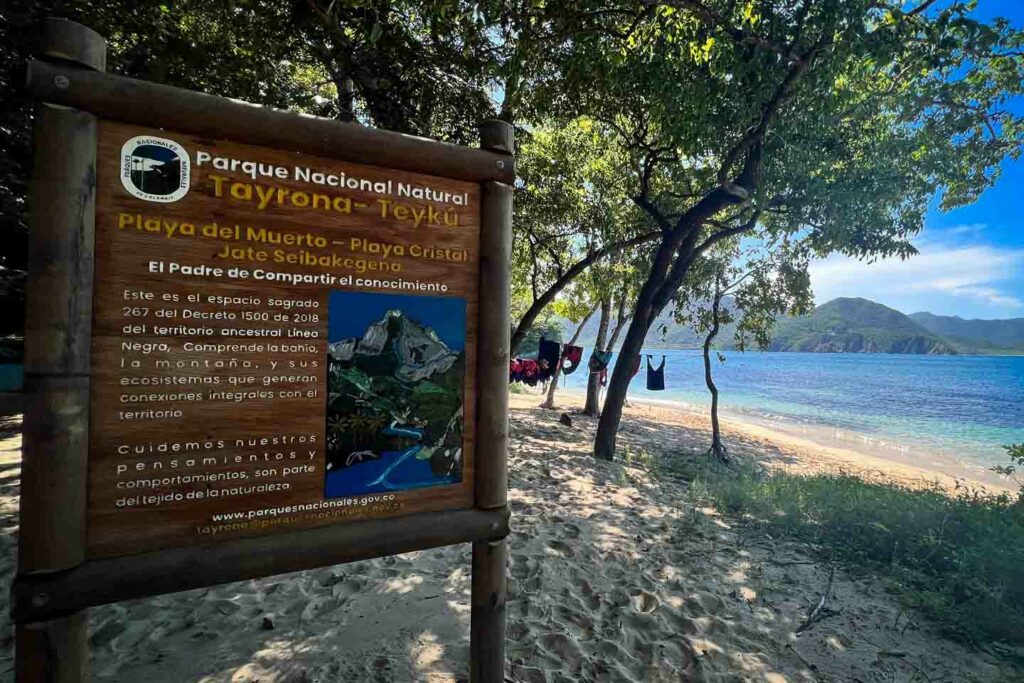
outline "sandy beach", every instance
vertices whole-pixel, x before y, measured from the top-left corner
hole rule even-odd
[[[805,474],[846,472],[870,481],[899,483],[912,488],[938,487],[951,492],[965,488],[997,493],[1016,490],[1000,475],[937,453],[917,454],[911,457],[866,436],[851,432],[840,432],[827,428],[794,427],[781,424],[766,424],[750,417],[722,411],[721,420],[727,446],[737,454],[753,458],[769,467]],[[625,409],[626,423],[631,418],[659,423],[665,426],[665,433],[657,439],[667,439],[684,452],[703,452],[710,441],[710,424],[707,410],[675,403],[630,398],[630,405]],[[565,410],[581,410],[586,396],[580,392],[559,390],[556,395],[556,405]],[[524,409],[538,406],[544,397],[532,392],[511,395],[511,406]]]
[[[598,463],[589,454],[596,421],[574,414],[571,427],[558,423],[561,412],[537,409],[537,395],[513,395],[511,417],[510,496],[513,513],[508,605],[507,681],[514,683],[729,681],[853,681],[954,682],[1020,680],[1007,661],[950,640],[902,605],[877,577],[834,569],[830,616],[796,633],[829,584],[830,569],[798,546],[753,534],[716,510],[693,503],[685,482],[652,475],[651,460],[704,450],[707,437],[697,417],[644,404],[628,409],[619,442],[630,462]],[[93,680],[216,683],[285,683],[389,681],[459,682],[467,680],[469,617],[469,546],[449,547],[96,608],[90,612]],[[755,457],[775,467],[854,471],[864,476],[925,484],[937,475],[841,452],[825,452],[797,441],[779,443],[769,434],[730,423],[726,431],[733,454]],[[0,574],[6,583],[14,571],[20,442],[18,420],[6,422],[0,443]],[[2,680],[12,679],[12,630],[5,605],[0,614]],[[559,395],[565,407],[579,398]]]

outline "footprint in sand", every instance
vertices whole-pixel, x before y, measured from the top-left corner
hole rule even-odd
[[[303,621],[311,621],[324,612],[330,611],[332,608],[337,606],[335,600],[323,596],[319,596],[311,599],[304,608],[300,616]]]
[[[699,608],[694,611],[699,614],[714,615],[720,611],[724,605],[723,600],[718,596],[712,593],[704,591],[698,591],[693,595],[695,605]]]
[[[576,552],[575,548],[567,543],[556,539],[552,539],[547,542],[548,549],[553,552],[553,553],[562,557],[571,557],[575,556]]]
[[[607,597],[611,605],[615,607],[625,607],[631,603],[631,596],[623,588],[614,588]]]
[[[626,574],[625,570],[616,563],[619,561],[613,554],[608,561],[603,562],[604,566],[603,571],[606,577],[614,582],[617,582],[625,578]]]
[[[670,609],[664,609],[661,613],[665,618],[674,634],[693,635],[697,633],[699,629],[697,622],[684,611],[678,611]]]
[[[601,598],[599,594],[594,591],[589,582],[585,579],[579,579],[578,584],[582,601],[589,610],[594,611],[598,610],[601,605]]]
[[[538,641],[540,647],[563,663],[569,671],[577,671],[584,660],[584,656],[577,642],[564,633],[555,632],[542,635]]]
[[[577,636],[577,640],[587,641],[592,639],[594,635],[594,623],[592,618],[586,614],[570,607],[560,605],[555,608],[555,614],[557,619],[566,630],[572,632]]]
[[[512,577],[518,580],[523,580],[538,575],[540,572],[541,566],[537,559],[532,557],[520,558],[513,557],[513,563],[510,568],[510,573]]]
[[[637,612],[644,613],[650,613],[655,611],[661,604],[660,600],[654,595],[645,591],[640,591],[631,595],[631,602],[633,607]]]
[[[362,592],[368,583],[365,578],[357,577],[352,577],[343,580],[335,584],[332,588],[332,597],[340,599],[343,599]]]
[[[506,631],[507,638],[513,641],[519,641],[526,640],[531,637],[531,629],[529,625],[524,622],[518,620],[513,620],[510,623]]]
[[[533,576],[521,582],[524,592],[535,593],[541,590],[542,582],[540,576]]]
[[[635,659],[634,656],[625,650],[612,640],[608,639],[604,639],[597,642],[594,650],[600,660],[615,662],[628,662],[630,660]]]

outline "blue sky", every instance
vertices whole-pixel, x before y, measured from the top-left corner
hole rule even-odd
[[[933,207],[928,216],[925,231],[914,240],[920,254],[907,261],[884,261],[868,264],[835,255],[812,265],[812,284],[819,304],[840,296],[858,296],[874,300],[907,313],[924,310],[943,315],[958,315],[965,318],[997,318],[1024,317],[1024,159],[1004,163],[1001,179],[973,205],[944,214]],[[975,16],[984,20],[999,16],[1008,18],[1017,27],[1024,28],[1024,0],[980,0]],[[1024,101],[1014,108],[1024,115]]]

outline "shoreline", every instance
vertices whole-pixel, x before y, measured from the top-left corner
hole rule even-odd
[[[803,425],[790,427],[780,424],[766,424],[749,415],[721,411],[720,418],[727,447],[738,455],[752,457],[767,467],[800,474],[850,474],[875,483],[893,483],[913,489],[939,488],[949,494],[974,489],[988,494],[1015,493],[1016,488],[996,474],[939,454],[914,451],[914,459],[898,457],[899,451],[886,447],[875,437],[847,430],[838,430],[822,425],[817,428]],[[665,432],[664,437],[671,440],[671,432],[679,432],[685,447],[706,448],[710,440],[710,426],[707,412],[679,402],[632,397],[624,412],[624,425],[628,426],[628,417],[657,417]],[[560,409],[581,410],[585,399],[585,391],[559,388],[554,401]],[[544,397],[539,393],[510,393],[510,407],[518,409],[537,407]],[[838,440],[834,434],[843,434]]]

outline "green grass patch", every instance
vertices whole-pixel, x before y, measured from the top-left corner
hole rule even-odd
[[[731,470],[699,459],[677,461],[670,469],[691,481],[693,494],[723,512],[772,537],[805,543],[824,559],[867,570],[887,578],[901,598],[953,634],[981,644],[995,640],[1016,645],[1024,644],[1024,505],[1008,496],[990,497],[971,492],[952,497],[939,490],[913,490],[895,485],[870,483],[853,476],[835,475],[803,476],[779,472],[767,473],[746,465]]]

